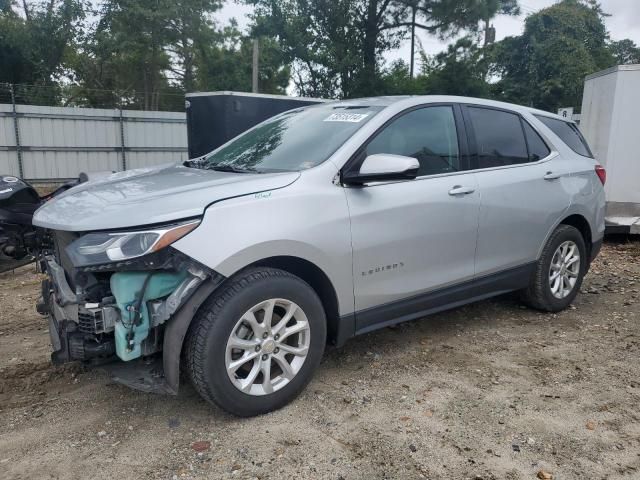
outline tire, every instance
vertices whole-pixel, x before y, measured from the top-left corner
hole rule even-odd
[[[559,225],[549,238],[536,265],[535,271],[527,288],[521,292],[523,301],[529,306],[536,309],[549,312],[557,312],[566,308],[572,303],[580,289],[581,284],[588,267],[587,249],[582,234],[574,227],[567,225]],[[565,270],[559,269],[558,265],[565,264],[561,259],[563,257],[561,248],[571,248],[573,245],[579,254],[579,260],[565,266]],[[552,274],[558,274],[560,278],[556,277],[552,280]],[[575,283],[570,284],[571,278],[575,278]],[[569,257],[567,253],[568,263],[573,257]],[[561,279],[566,274],[565,280]],[[563,282],[561,287],[558,282]],[[552,272],[552,261],[554,265]]]
[[[228,412],[241,417],[255,416],[281,408],[293,400],[307,385],[321,360],[326,342],[326,319],[322,303],[313,289],[300,278],[281,270],[270,268],[253,268],[239,273],[230,279],[203,304],[194,317],[185,342],[186,369],[195,388],[204,399]],[[281,323],[289,313],[291,319]],[[272,320],[267,323],[270,310]],[[233,367],[244,360],[240,367]],[[283,362],[290,362],[288,369]]]

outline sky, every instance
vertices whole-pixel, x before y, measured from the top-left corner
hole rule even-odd
[[[603,10],[612,16],[604,19],[612,40],[620,40],[626,38],[632,39],[636,44],[640,46],[640,0],[600,0]],[[501,16],[494,19],[493,24],[496,29],[496,40],[500,40],[505,37],[521,34],[524,27],[524,20],[527,15],[554,4],[558,0],[528,0],[519,2],[522,12],[519,17]],[[217,20],[223,24],[231,18],[236,18],[240,27],[245,27],[248,22],[246,15],[252,11],[250,6],[236,4],[229,1],[217,15]],[[440,41],[435,37],[430,36],[422,32],[417,33],[425,51],[429,54],[435,54],[446,49],[447,44],[452,43],[454,40]],[[385,56],[385,60],[389,62],[398,59],[405,59],[408,63],[410,56],[410,41],[406,41],[397,51],[388,52]]]

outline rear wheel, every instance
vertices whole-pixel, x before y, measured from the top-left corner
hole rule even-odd
[[[528,305],[541,310],[553,312],[559,311],[569,306],[576,297],[587,269],[587,254],[584,240],[580,232],[574,227],[567,225],[560,225],[549,238],[537,263],[535,271],[528,288],[522,292],[523,299]]]
[[[249,270],[240,274],[207,301],[195,316],[186,343],[186,362],[193,384],[202,397],[229,412],[241,416],[250,416],[268,412],[284,406],[297,396],[310,380],[321,359],[326,339],[326,322],[323,307],[315,291],[301,279],[281,270],[263,268]]]

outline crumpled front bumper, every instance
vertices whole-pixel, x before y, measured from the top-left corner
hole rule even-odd
[[[69,286],[63,269],[52,256],[46,256],[44,264],[48,277],[42,283],[42,300],[38,306],[38,311],[48,316],[50,339],[54,351],[51,355],[52,363],[57,364],[76,360],[87,361],[108,371],[114,381],[142,391],[174,395],[178,393],[182,344],[193,316],[200,306],[224,280],[223,276],[211,271],[196,285],[190,284],[187,278],[184,288],[179,288],[175,291],[182,294],[175,305],[167,305],[167,312],[171,313],[170,320],[165,324],[161,351],[131,361],[122,361],[116,355],[113,333],[96,334],[87,332],[86,326],[87,312],[102,308],[104,322],[100,325],[103,329],[109,324],[104,316],[105,309],[112,308],[83,303]],[[166,301],[170,304],[171,294]]]
[[[48,322],[50,339],[53,350],[51,357],[52,363],[59,364],[77,360],[81,361],[101,357],[110,357],[115,351],[113,341],[107,340],[99,342],[94,335],[83,330],[83,326],[80,317],[84,314],[87,318],[87,309],[79,303],[77,297],[69,286],[62,268],[52,256],[46,256],[43,262],[48,278],[42,281],[42,298],[37,307],[37,311],[48,316]]]
[[[50,340],[52,347],[51,359],[53,364],[60,364],[73,360],[69,348],[69,330],[74,331],[77,323],[77,305],[67,303],[66,308],[61,306],[61,292],[67,293],[71,291],[61,268],[52,257],[46,257],[42,264],[48,277],[42,281],[42,297],[37,306],[38,312],[47,316]],[[53,272],[62,272],[62,277]]]
[[[62,319],[57,318],[52,314],[48,314],[48,322],[50,339],[53,350],[52,355],[52,363],[63,363],[65,360],[57,360],[64,350],[66,352],[66,336],[62,332],[60,323]]]

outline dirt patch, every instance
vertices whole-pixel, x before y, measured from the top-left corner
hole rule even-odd
[[[46,323],[34,310],[40,276],[30,267],[0,275],[0,470],[2,478],[148,478],[326,478],[330,479],[409,478],[536,479],[541,471],[558,479],[640,479],[640,243],[606,243],[572,308],[558,314],[544,314],[523,308],[513,294],[352,339],[343,349],[329,349],[315,378],[298,400],[280,411],[250,420],[231,417],[203,402],[187,384],[177,397],[164,397],[136,392],[110,382],[106,375],[77,366],[51,367]]]

